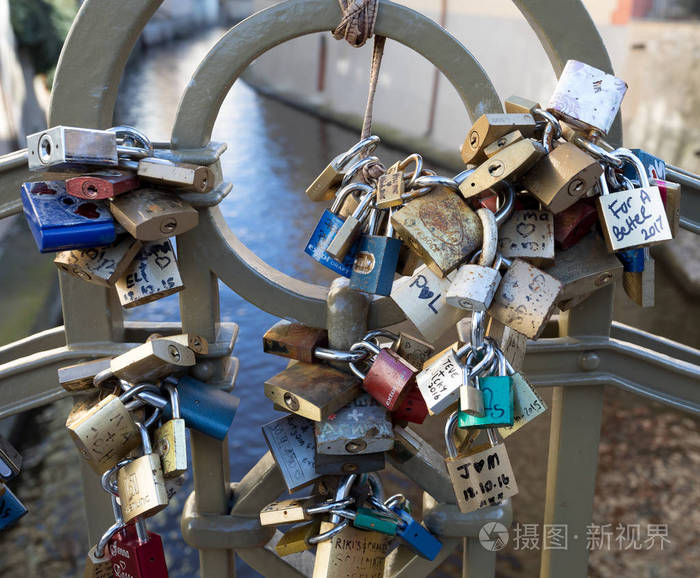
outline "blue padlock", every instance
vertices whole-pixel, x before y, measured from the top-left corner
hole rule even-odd
[[[647,175],[651,178],[665,180],[666,172],[666,166],[665,161],[641,149],[631,149],[632,153],[640,159],[646,169]],[[625,163],[623,170],[623,175],[630,179],[637,179],[638,177],[637,173],[633,165]]]
[[[180,406],[180,415],[185,421],[186,426],[218,440],[224,440],[230,428],[238,408],[240,400],[235,396],[188,376],[183,376],[176,383]],[[168,404],[163,411],[166,420],[170,420],[172,416],[172,407]]]
[[[630,249],[617,252],[616,255],[623,265],[623,272],[640,273],[644,271],[645,257],[645,248]]]
[[[389,498],[387,505],[393,512],[399,516],[400,522],[396,535],[401,538],[412,551],[421,556],[431,561],[435,559],[441,550],[442,544],[439,539],[412,517],[405,506],[406,502],[405,499],[396,501]]]
[[[0,531],[4,530],[16,522],[29,511],[27,509],[7,486],[0,482]]]
[[[487,428],[512,426],[514,421],[514,397],[512,380],[508,372],[505,356],[499,348],[495,350],[498,357],[498,375],[490,375],[483,377],[477,377],[479,389],[483,392],[484,416],[479,417],[460,411],[458,417],[458,425],[462,428]]]
[[[370,218],[370,234],[361,236],[359,241],[350,279],[349,288],[373,294],[388,296],[391,292],[394,278],[398,264],[399,255],[402,244],[401,240],[392,237],[393,233],[393,227],[389,218],[385,237],[377,234],[379,217],[376,209],[373,209]]]
[[[352,183],[339,190],[330,210],[326,209],[322,215],[307,244],[305,252],[320,263],[340,275],[350,278],[355,257],[357,252],[358,242],[354,243],[345,257],[340,261],[333,258],[327,254],[326,250],[335,236],[342,226],[345,220],[337,214],[350,194],[357,190],[365,192],[368,186],[361,183]]]
[[[115,222],[105,201],[94,201],[82,200],[67,194],[64,181],[23,182],[21,193],[24,213],[33,236],[41,253],[91,248],[109,245],[116,239]]]

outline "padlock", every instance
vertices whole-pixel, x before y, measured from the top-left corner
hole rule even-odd
[[[187,346],[167,338],[160,338],[148,341],[112,359],[110,363],[110,371],[112,375],[131,383],[141,382],[151,380],[156,380],[177,371],[181,368],[195,365],[195,355]],[[95,378],[96,383],[109,377],[106,373]]]
[[[266,380],[264,392],[269,399],[294,413],[315,421],[321,421],[347,404],[360,393],[360,382],[355,376],[344,373],[330,366],[316,363],[312,364],[297,362],[280,373]]]
[[[403,202],[402,196],[404,193],[404,176],[402,171],[398,171],[387,172],[379,177],[377,181],[377,188],[376,207],[379,209],[386,209],[391,207],[400,206]]]
[[[27,508],[22,503],[8,487],[0,480],[0,532],[11,526],[15,523],[28,512]]]
[[[316,472],[320,475],[339,475],[355,473],[368,473],[380,471],[385,468],[385,452],[378,452],[376,453],[332,455],[333,454],[316,454],[314,465]]]
[[[603,171],[601,163],[572,143],[566,142],[560,144],[540,160],[523,176],[522,185],[550,211],[555,214],[560,213],[572,205],[594,186]]]
[[[622,265],[614,255],[608,252],[602,239],[597,233],[592,232],[571,248],[565,251],[558,252],[555,265],[547,270],[548,274],[559,280],[563,284],[557,300],[558,305],[573,298],[583,295],[588,295],[620,279],[622,275]]]
[[[262,526],[280,525],[299,522],[308,521],[315,515],[324,514],[336,509],[351,505],[354,501],[353,497],[340,500],[331,500],[323,502],[319,502],[317,497],[313,496],[308,497],[279,500],[271,503],[264,507],[260,512],[259,518]]]
[[[215,187],[215,176],[212,170],[207,166],[202,166],[186,163],[178,163],[165,159],[149,157],[138,161],[137,175],[142,181],[151,182],[163,187],[172,187],[186,191],[190,191],[198,193],[208,193]]]
[[[514,329],[493,318],[489,318],[488,324],[486,328],[485,336],[491,338],[503,353],[510,364],[518,370],[522,368],[525,356],[527,343],[527,337]]]
[[[397,354],[419,370],[421,370],[426,360],[433,356],[435,351],[433,346],[429,343],[421,339],[404,332],[399,332],[397,339],[393,341],[391,347]]]
[[[466,361],[462,368],[462,384],[459,391],[460,401],[460,415],[464,414],[480,418],[485,416],[485,409],[484,394],[480,387],[480,381],[473,366],[475,357],[473,348],[468,354]]]
[[[641,187],[610,193],[605,176],[601,175],[599,180],[602,192],[598,199],[598,213],[603,224],[602,228],[608,248],[612,253],[623,249],[654,245],[672,239],[671,231],[658,187],[651,187],[643,163],[628,150],[620,148],[610,153],[615,157],[631,164],[637,169]]]
[[[142,188],[115,198],[110,201],[110,209],[114,217],[134,238],[144,241],[155,241],[182,234],[197,226],[199,218],[199,212],[186,202],[171,194],[155,189]]]
[[[650,178],[650,185],[658,188],[663,202],[671,234],[675,238],[678,233],[680,225],[680,214],[681,188],[680,184],[669,181],[652,178]]]
[[[116,282],[115,286],[120,303],[125,308],[131,308],[151,302],[181,291],[185,288],[181,278],[172,244],[168,238],[164,240],[144,243],[141,249],[124,273]]]
[[[154,444],[161,458],[163,474],[165,478],[177,477],[186,472],[188,468],[186,428],[185,421],[180,414],[179,396],[178,391],[172,384],[167,384],[166,388],[169,394],[172,417],[154,431]]]
[[[143,455],[118,470],[117,475],[117,480],[119,495],[124,522],[128,523],[136,517],[146,517],[154,515],[168,505],[168,501],[161,463],[160,455],[153,452],[148,431],[142,423],[134,422],[140,433]]]
[[[7,481],[19,475],[23,462],[21,454],[17,451],[7,439],[0,435],[0,481]],[[393,433],[392,436],[392,447],[393,445]]]
[[[370,186],[360,183],[352,183],[340,189],[331,208],[324,211],[305,248],[305,252],[320,263],[335,272],[346,277],[350,278],[356,251],[356,245],[352,245],[345,256],[341,259],[336,259],[327,253],[328,247],[345,222],[338,214],[340,209],[345,201],[355,191],[367,193],[372,190]]]
[[[484,449],[476,448],[468,454],[459,455],[454,439],[458,418],[458,412],[454,412],[448,419],[445,428],[445,441],[447,446],[448,456],[445,460],[460,512],[467,513],[496,504],[518,493],[517,483],[504,444],[497,441],[494,430],[488,430],[490,447]]]
[[[402,403],[391,415],[395,422],[402,422],[402,421],[422,424],[429,413],[427,405],[423,396],[417,386],[413,386],[406,395]]]
[[[106,203],[102,201],[83,201],[66,194],[64,181],[40,181],[23,183],[21,190],[21,198],[25,217],[38,248],[41,253],[106,246],[114,242],[116,238],[115,223]]]
[[[178,343],[189,348],[197,355],[206,355],[209,351],[209,344],[207,339],[200,335],[189,333],[184,334],[168,335],[166,339],[173,342]],[[148,337],[147,341],[164,337],[159,334],[153,334]]]
[[[308,542],[309,538],[318,534],[320,529],[321,519],[315,519],[310,522],[295,526],[286,532],[275,545],[275,550],[280,557],[302,552],[308,550],[311,546]]]
[[[498,243],[499,252],[506,258],[520,258],[528,261],[537,266],[552,265],[555,255],[554,240],[553,215],[550,211],[522,210],[513,212],[509,220],[500,227]]]
[[[468,353],[470,345],[458,349],[456,342],[428,361],[424,368],[416,377],[417,386],[425,401],[430,415],[438,415],[447,409],[459,400],[460,388],[464,383],[461,359]]]
[[[374,150],[379,143],[379,137],[371,136],[362,140],[347,151],[335,157],[330,163],[306,190],[307,196],[314,201],[319,201],[330,200],[336,194],[336,188],[341,182],[344,175],[344,169],[350,165],[351,161],[357,157],[361,152],[368,156]]]
[[[533,114],[534,111],[542,108],[538,102],[522,97],[515,95],[513,95],[504,100],[504,108],[506,113],[515,114]]]
[[[355,363],[350,362],[349,366],[353,373],[362,380],[362,387],[390,412],[400,407],[409,390],[416,385],[415,377],[418,370],[392,350],[387,348],[381,348],[368,341],[363,341],[352,346],[350,351],[363,350],[368,350],[375,356],[369,361],[370,365],[366,373],[362,372]]]
[[[562,284],[557,279],[520,259],[515,259],[505,274],[488,311],[490,316],[532,339],[537,339],[545,327],[554,309]]]
[[[634,272],[630,271],[623,271],[622,278],[625,292],[631,300],[641,307],[645,308],[654,306],[655,302],[655,263],[648,247],[640,249],[643,262],[642,270]]]
[[[579,61],[573,60],[568,60],[559,78],[553,94],[546,109],[558,118],[577,128],[598,131],[604,135],[608,132],[618,112],[627,89],[627,84],[619,78]]]
[[[304,487],[309,485],[320,476],[315,469],[316,448],[313,422],[297,415],[291,414],[261,426],[263,434],[272,455],[282,474],[285,483],[290,493],[293,493]]]
[[[547,410],[547,406],[543,400],[522,374],[518,372],[507,362],[507,371],[512,381],[513,387],[513,423],[511,426],[499,427],[498,431],[502,438],[505,438],[519,429]]]
[[[337,455],[374,453],[391,450],[394,444],[392,425],[386,409],[382,406],[368,393],[362,393],[349,403],[320,422],[314,422],[317,453]]]
[[[168,578],[168,572],[161,538],[158,534],[145,530],[145,520],[139,520],[134,524],[127,524],[123,529],[116,533],[110,541],[108,547],[112,563],[114,576],[124,578]],[[144,529],[139,530],[139,526]]]
[[[336,190],[341,190],[348,185],[352,183],[360,183],[374,185],[374,182],[366,180],[366,172],[371,172],[378,169],[378,167],[383,167],[378,157],[370,156],[361,159],[350,166]],[[359,191],[354,191],[344,199],[337,214],[344,220],[354,212],[359,204],[361,197]]]
[[[65,181],[66,192],[70,195],[87,200],[104,199],[108,199],[133,190],[139,187],[139,180],[135,173],[129,171],[113,170],[106,170],[70,178]]]
[[[447,304],[444,297],[449,288],[454,276],[450,274],[444,278],[439,277],[425,265],[417,269],[412,276],[399,279],[393,284],[391,297],[427,341],[435,342],[463,316],[464,312]]]
[[[440,187],[434,191],[410,201],[391,216],[391,221],[399,237],[416,252],[427,265],[440,277],[444,277],[459,266],[464,261],[468,260],[481,243],[482,233],[481,221],[473,210],[454,192],[444,187]]]
[[[309,327],[301,324],[288,321],[283,319],[274,324],[263,336],[263,351],[269,353],[309,363],[314,363],[314,350],[318,347],[326,347],[328,343],[328,332],[324,329]]]
[[[422,259],[411,249],[404,243],[402,243],[399,253],[399,257],[397,265],[397,272],[399,275],[411,277],[419,266],[420,267],[423,263]]]
[[[649,178],[651,179],[666,180],[666,164],[664,160],[638,148],[631,149],[631,151],[642,163]],[[623,169],[623,175],[631,179],[637,179],[637,173],[633,166],[625,166]]]
[[[375,189],[360,183],[347,185],[356,189],[362,186],[362,190],[366,191],[355,210],[352,214],[347,217],[333,237],[327,247],[326,252],[330,257],[339,261],[343,259],[349,254],[351,250],[357,251],[356,243],[361,233],[364,222],[368,216],[376,195]]]
[[[387,507],[399,517],[399,523],[397,531],[397,535],[408,548],[420,556],[432,561],[437,557],[442,548],[442,544],[438,538],[411,516],[408,503],[403,496],[399,495],[400,500],[390,498],[388,502]]]
[[[28,166],[30,171],[44,171],[61,172],[76,171],[80,172],[87,168],[97,166],[114,167],[118,165],[117,135],[113,132],[108,131],[65,126],[56,126],[46,130],[26,136],[28,159]]]
[[[519,130],[516,130],[505,135],[499,138],[483,149],[483,153],[487,159],[490,158],[502,150],[511,145],[521,141],[525,138]]]
[[[350,279],[350,288],[368,293],[385,296],[390,295],[398,263],[400,249],[402,245],[400,239],[392,238],[393,232],[393,226],[388,218],[385,235],[378,234],[376,228],[371,228],[369,234],[361,236],[357,244],[357,250]]]
[[[572,247],[588,234],[593,226],[598,222],[598,214],[594,202],[588,198],[583,198],[578,201],[563,211],[555,215],[553,223],[554,231],[554,238],[556,246],[561,249],[566,250]]]
[[[177,392],[181,416],[188,428],[193,429],[218,440],[223,441],[228,433],[237,412],[240,402],[238,398],[230,393],[202,382],[188,375],[177,378]],[[164,419],[173,419],[173,406],[169,403],[163,410]]]
[[[534,134],[536,123],[531,114],[506,114],[499,113],[495,114],[483,114],[471,127],[461,148],[461,156],[464,164],[482,164],[487,158],[482,149],[508,134],[517,131],[528,137]]]
[[[483,395],[483,406],[484,412],[482,416],[477,416],[472,412],[464,411],[464,404],[462,404],[461,410],[458,415],[458,426],[464,428],[474,428],[507,427],[513,425],[514,417],[514,404],[513,383],[507,370],[506,359],[501,350],[495,349],[498,360],[497,376],[491,373],[483,377],[477,374],[473,377],[478,381],[479,389]],[[461,402],[468,401],[462,397]],[[466,391],[463,386],[461,392]]]
[[[107,471],[102,478],[102,486],[110,495],[115,521],[113,525],[108,528],[95,545],[91,547],[87,554],[83,578],[114,578],[112,562],[108,547],[109,542],[116,533],[124,528],[124,524],[120,505],[119,504],[115,483],[113,487],[112,475],[116,473],[116,467]],[[124,465],[132,460],[122,460],[119,465]]]
[[[110,246],[59,252],[54,260],[60,270],[80,279],[97,285],[110,287],[115,285],[118,279],[124,275],[136,256],[141,250],[143,246],[142,242],[127,235]]]
[[[339,509],[334,512],[351,521],[353,527],[363,530],[373,531],[390,536],[395,536],[399,527],[399,522],[394,518],[383,514],[376,510],[369,508],[359,507],[356,511],[347,509]]]
[[[546,152],[542,144],[532,139],[526,138],[503,149],[479,165],[458,187],[464,199],[469,199],[483,194],[493,187],[497,186],[504,180],[516,180],[530,169]]]

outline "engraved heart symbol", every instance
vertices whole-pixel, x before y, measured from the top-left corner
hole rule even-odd
[[[482,470],[485,464],[485,460],[482,459],[477,462],[474,462],[474,468],[477,473],[480,473]]]
[[[420,292],[419,295],[419,299],[429,299],[433,297],[434,296],[434,292],[432,292],[429,288],[425,287],[423,287]]]
[[[522,237],[526,238],[534,232],[536,228],[534,224],[530,223],[520,223],[516,226],[516,230]]]
[[[534,292],[538,292],[541,288],[545,281],[545,277],[541,274],[537,274],[533,279],[528,286],[530,290]]]
[[[156,266],[157,264],[162,271],[164,269],[170,264],[171,260],[169,257],[165,256],[160,256],[155,259]]]

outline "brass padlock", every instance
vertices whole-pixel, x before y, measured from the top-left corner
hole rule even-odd
[[[143,243],[129,236],[125,237],[110,246],[59,252],[54,260],[60,270],[83,280],[97,285],[111,287],[123,276],[133,260],[143,247]]]
[[[348,403],[360,393],[360,380],[352,374],[344,373],[327,365],[298,362],[292,365],[280,373],[268,379],[265,383],[265,395],[275,403],[287,408],[291,412],[315,421],[321,421]]]
[[[338,534],[318,544],[314,566],[313,578],[344,578],[355,575],[365,578],[383,578],[385,562],[391,538],[378,532],[361,530],[349,525],[346,520],[346,524]],[[335,529],[336,524],[329,522],[321,522],[320,529],[321,534]]]
[[[504,100],[504,108],[506,113],[517,114],[533,114],[535,110],[541,109],[540,104],[536,101],[515,95],[513,95]]]
[[[178,343],[187,347],[193,351],[196,355],[206,355],[209,350],[209,344],[207,339],[202,336],[190,333],[184,334],[168,335],[165,339]],[[159,334],[150,334],[146,341],[163,338],[163,335]]]
[[[391,221],[399,237],[417,253],[436,275],[444,277],[469,258],[480,245],[482,238],[482,224],[476,214],[457,194],[446,188],[441,187],[431,193],[413,200],[391,215]]]
[[[168,505],[168,498],[159,454],[153,453],[148,432],[145,426],[139,422],[135,422],[140,434],[143,455],[118,470],[117,481],[119,495],[124,522],[127,523],[137,517],[146,517],[154,515],[163,509]]]
[[[71,392],[89,390],[95,387],[93,381],[95,376],[101,372],[110,369],[111,358],[101,358],[72,365],[58,369],[58,378],[59,384],[67,391]]]
[[[469,131],[461,149],[461,156],[464,164],[482,164],[486,159],[483,149],[505,135],[514,131],[519,130],[523,135],[528,137],[534,134],[536,123],[531,114],[485,114],[478,118]]]
[[[511,145],[521,141],[525,138],[520,131],[513,131],[501,137],[483,149],[483,152],[486,158],[490,158],[502,150]]]
[[[639,306],[644,308],[653,307],[655,303],[655,263],[648,248],[644,248],[644,254],[643,271],[637,272],[623,272],[623,287],[629,298]]]
[[[315,362],[314,351],[317,347],[326,347],[328,343],[328,332],[324,329],[314,328],[284,320],[280,320],[267,330],[263,337],[263,351],[269,353],[298,360],[307,363]]]
[[[549,211],[556,214],[563,211],[572,205],[594,187],[603,170],[602,164],[572,143],[566,142],[560,144],[539,161],[523,178],[522,183]]]
[[[165,240],[145,243],[124,273],[116,282],[115,288],[122,307],[129,308],[139,306],[181,291],[185,288],[181,278],[172,244],[169,238]]]
[[[136,383],[151,380],[156,380],[178,371],[181,368],[195,365],[195,356],[193,351],[183,344],[168,338],[157,338],[149,341],[130,350],[112,359],[110,363],[110,371],[112,375],[131,383]]]
[[[367,185],[357,183],[352,186],[358,190],[364,190],[365,193],[354,212],[346,218],[326,249],[326,253],[334,259],[339,260],[343,260],[361,233],[363,224],[369,213],[372,204],[376,195],[376,191]]]
[[[481,164],[470,174],[466,178],[459,186],[462,196],[467,199],[483,194],[504,180],[513,180],[525,173],[545,154],[545,149],[542,144],[534,140],[527,138],[503,149]]]
[[[404,332],[399,332],[398,338],[393,342],[391,347],[397,354],[419,370],[421,370],[425,361],[434,355],[435,349],[433,345],[421,339]]]
[[[520,258],[528,261],[537,266],[547,266],[553,263],[555,255],[553,220],[553,215],[550,211],[522,210],[514,211],[509,219],[499,227],[498,248],[500,254],[508,258]]]
[[[675,239],[679,231],[680,221],[681,188],[680,184],[660,179],[650,178],[650,185],[658,187],[663,201],[671,233]]]
[[[318,534],[320,529],[321,520],[318,518],[307,523],[295,526],[286,532],[280,539],[275,546],[275,550],[279,556],[285,556],[305,551],[312,547],[308,542],[309,538]]]
[[[163,476],[167,478],[177,477],[186,472],[188,468],[186,428],[185,421],[180,415],[179,396],[175,386],[168,384],[166,388],[169,394],[173,417],[154,431],[154,443],[161,457]]]
[[[171,187],[199,193],[208,193],[215,187],[215,175],[209,167],[185,163],[178,163],[164,159],[150,157],[142,159],[138,162],[137,176],[142,180],[153,182],[163,186]]]
[[[171,194],[155,189],[148,189],[144,188],[133,191],[120,196],[110,201],[110,209],[113,216],[134,238],[144,241],[154,241],[181,234],[197,226],[199,217],[199,212],[186,202]]]

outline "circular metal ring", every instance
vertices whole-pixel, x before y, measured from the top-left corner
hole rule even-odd
[[[407,167],[412,163],[416,164],[406,185],[407,190],[415,188],[416,179],[423,173],[423,160],[421,155],[417,153],[413,153],[398,163],[398,170],[404,172]],[[405,180],[405,173],[404,178]]]
[[[349,525],[349,519],[344,519],[339,523],[335,526],[329,530],[321,534],[308,538],[307,541],[308,544],[317,544],[323,541],[327,540],[331,538],[339,533]]]
[[[337,162],[339,168],[344,168],[354,157],[363,152],[369,155],[376,149],[380,141],[380,137],[372,135],[360,141],[347,150]]]

